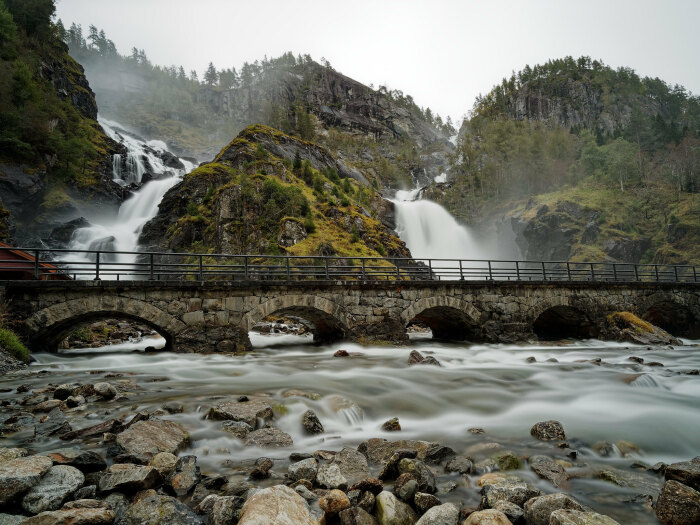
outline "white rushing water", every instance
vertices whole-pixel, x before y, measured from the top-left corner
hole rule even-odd
[[[149,181],[133,192],[132,196],[122,203],[116,217],[104,217],[91,220],[91,226],[75,230],[68,249],[83,250],[136,251],[139,236],[143,227],[158,212],[158,206],[166,192],[181,180],[183,175],[195,168],[194,164],[184,159],[179,159],[185,169],[174,169],[166,167],[158,153],[169,152],[164,142],[155,140],[145,142],[130,134],[118,123],[100,118],[99,121],[108,136],[124,145],[127,150],[126,162],[118,155],[114,155],[112,164],[114,180],[124,186],[141,183],[144,174],[148,171],[159,180]],[[123,254],[113,258],[107,262],[119,263],[124,270],[136,260],[136,255]],[[90,257],[69,254],[71,262],[91,262]],[[114,277],[106,274],[104,278]]]

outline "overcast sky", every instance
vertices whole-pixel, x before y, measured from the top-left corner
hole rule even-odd
[[[700,0],[540,0],[536,1],[464,0],[246,0],[57,0],[57,13],[67,27],[73,22],[82,24],[85,32],[91,23],[104,30],[124,55],[133,47],[144,49],[154,65],[180,64],[201,74],[211,60],[219,69],[234,66],[239,69],[243,62],[278,56],[287,51],[310,54],[316,61],[324,57],[339,71],[366,84],[385,85],[412,95],[417,103],[457,120],[472,107],[475,97],[526,64],[534,65],[555,57],[589,55],[614,67],[629,66],[643,76],[657,76],[672,84],[679,83],[695,93],[700,93],[700,29]]]

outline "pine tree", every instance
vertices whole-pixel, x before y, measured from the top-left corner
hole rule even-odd
[[[204,83],[209,86],[213,86],[217,84],[218,80],[218,74],[214,64],[210,62],[208,67],[204,74]]]

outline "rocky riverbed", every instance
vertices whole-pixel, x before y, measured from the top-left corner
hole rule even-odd
[[[316,524],[440,525],[447,524],[692,524],[700,521],[700,457],[700,408],[700,354],[696,345],[647,347],[595,341],[535,346],[437,344],[421,337],[406,347],[313,346],[309,337],[255,335],[256,352],[243,356],[118,352],[113,348],[38,355],[28,369],[4,372],[0,386],[0,523]]]

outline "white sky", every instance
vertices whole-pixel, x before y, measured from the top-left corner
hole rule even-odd
[[[486,92],[512,71],[557,57],[588,55],[615,67],[630,66],[643,76],[657,76],[669,83],[681,84],[694,93],[700,93],[700,0],[531,0],[352,0],[57,0],[57,13],[67,27],[73,22],[82,24],[85,34],[90,23],[105,31],[124,55],[134,46],[145,50],[154,65],[182,64],[186,70],[196,69],[200,75],[211,60],[218,69],[233,66],[239,69],[243,62],[282,55],[286,51],[311,55],[315,60],[325,57],[339,71],[366,84],[385,85],[412,95],[417,103],[457,120],[471,108],[477,94]]]

